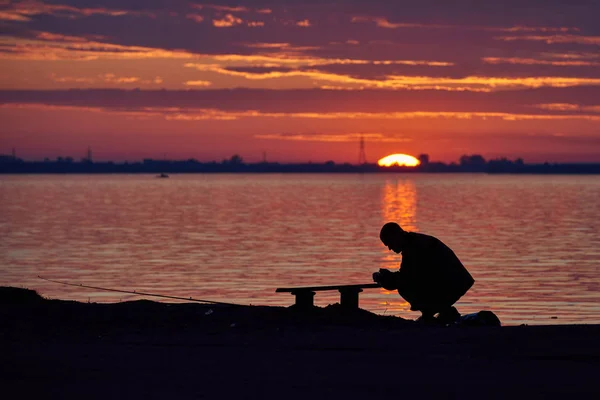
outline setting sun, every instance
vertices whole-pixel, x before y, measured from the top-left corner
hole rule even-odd
[[[378,161],[378,165],[388,167],[396,165],[402,166],[414,167],[419,165],[420,161],[416,158],[412,156],[405,154],[393,154],[383,158]]]

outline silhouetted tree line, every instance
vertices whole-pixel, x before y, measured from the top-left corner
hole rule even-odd
[[[145,159],[141,162],[95,162],[85,157],[78,162],[70,157],[59,157],[55,160],[45,159],[41,161],[26,161],[9,155],[0,155],[0,173],[165,173],[316,173],[401,172],[456,173],[466,172],[477,173],[581,174],[600,174],[600,163],[525,164],[522,158],[514,160],[503,158],[486,161],[484,157],[478,154],[461,156],[457,163],[430,162],[427,154],[419,155],[421,163],[418,167],[399,166],[385,167],[367,163],[360,165],[345,163],[340,164],[330,161],[323,163],[301,163],[285,164],[274,162],[245,163],[242,157],[236,154],[230,158],[217,162],[200,162],[194,159],[182,160],[165,160]]]

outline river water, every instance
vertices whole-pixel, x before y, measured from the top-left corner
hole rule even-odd
[[[492,309],[506,325],[532,324],[600,323],[600,176],[487,175],[475,174],[190,174],[158,179],[151,175],[0,175],[0,285],[32,288],[47,297],[97,302],[131,301],[139,296],[59,285],[40,280],[37,276],[96,286],[256,305],[292,305],[292,295],[274,292],[277,287],[371,283],[371,273],[381,268],[398,269],[402,257],[387,250],[378,239],[379,229],[385,222],[396,221],[407,230],[434,235],[451,247],[476,280],[474,287],[456,305],[461,313]],[[381,289],[368,289],[360,295],[361,307],[377,313],[417,318],[398,294]],[[318,292],[314,303],[321,306],[339,301],[338,292]]]

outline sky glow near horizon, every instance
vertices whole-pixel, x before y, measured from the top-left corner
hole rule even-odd
[[[250,162],[266,159],[279,162],[326,161],[357,163],[360,137],[365,138],[367,161],[374,162],[390,153],[429,154],[432,160],[455,161],[463,154],[481,154],[488,158],[524,158],[526,162],[600,162],[600,27],[595,20],[600,13],[600,1],[576,1],[511,0],[495,2],[425,0],[421,1],[268,1],[94,0],[16,1],[0,0],[0,67],[0,153],[9,153],[14,146],[18,156],[27,159],[62,156],[83,157],[91,145],[95,159],[117,161],[156,158],[219,160],[238,154]]]

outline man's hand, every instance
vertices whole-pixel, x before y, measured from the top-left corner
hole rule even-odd
[[[387,290],[393,290],[397,289],[395,281],[395,277],[393,273],[387,269],[380,269],[379,272],[373,273],[373,280],[378,283]]]

